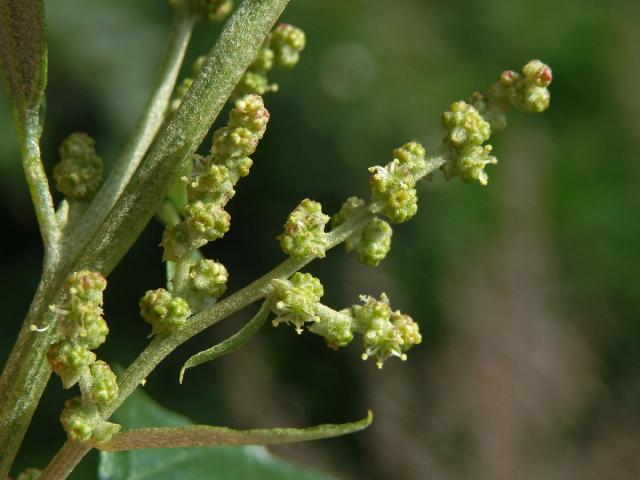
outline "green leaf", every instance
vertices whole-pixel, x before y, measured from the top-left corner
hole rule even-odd
[[[332,477],[288,463],[270,454],[264,447],[246,446],[216,446],[218,447],[159,449],[117,452],[100,452],[99,480],[176,480],[180,479],[201,480],[336,480]],[[119,409],[113,418],[125,428],[140,428],[152,426],[183,427],[191,423],[188,419],[158,405],[142,391],[138,389]]]
[[[186,370],[201,364],[212,361],[222,356],[232,353],[245,344],[259,331],[269,315],[272,304],[271,300],[265,300],[259,310],[253,318],[236,333],[222,342],[206,350],[200,352],[190,357],[185,363],[180,371],[179,382],[182,384]]]
[[[39,116],[47,77],[47,51],[43,0],[0,0],[0,65],[3,71],[5,82],[11,98],[18,122],[24,125],[30,116],[32,120]]]

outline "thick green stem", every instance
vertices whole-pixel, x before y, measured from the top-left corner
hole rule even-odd
[[[174,270],[174,274],[171,280],[172,287],[172,291],[175,295],[184,297],[185,291],[188,285],[190,268],[192,264],[192,252],[189,253],[180,258],[175,264]]]

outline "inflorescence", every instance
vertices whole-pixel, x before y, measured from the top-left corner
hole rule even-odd
[[[50,347],[47,356],[51,369],[62,378],[63,386],[66,390],[79,382],[82,396],[72,398],[66,402],[61,418],[62,424],[70,439],[83,442],[91,440],[99,443],[108,441],[119,429],[119,425],[103,421],[99,414],[99,408],[108,406],[114,402],[118,395],[117,378],[107,363],[98,359],[93,351],[105,342],[109,330],[103,315],[103,292],[106,287],[106,280],[99,272],[82,271],[71,274],[66,281],[64,301],[59,305],[51,306],[51,312],[57,316],[62,339]]]

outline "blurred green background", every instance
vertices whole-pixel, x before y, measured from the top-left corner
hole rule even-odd
[[[272,117],[250,176],[241,182],[230,207],[232,230],[224,239],[206,247],[207,255],[223,262],[231,272],[230,292],[242,286],[283,260],[275,239],[288,212],[305,196],[322,202],[326,211],[335,212],[347,195],[367,195],[367,166],[388,163],[392,149],[414,138],[435,150],[441,140],[440,115],[450,103],[489,86],[503,69],[518,69],[533,57],[553,66],[552,107],[543,115],[510,114],[509,128],[492,139],[500,164],[491,168],[488,188],[438,178],[421,186],[419,213],[411,222],[395,227],[393,251],[378,269],[366,268],[340,250],[309,268],[325,283],[326,303],[339,308],[355,302],[358,294],[388,292],[394,306],[412,314],[421,326],[424,342],[410,352],[408,363],[389,361],[382,371],[360,360],[359,344],[334,353],[318,337],[267,327],[246,348],[228,357],[192,370],[181,387],[177,382],[178,369],[187,356],[233,332],[251,312],[238,315],[178,349],[148,380],[146,391],[164,405],[199,422],[243,427],[303,425],[359,419],[369,407],[376,412],[375,424],[365,432],[346,438],[272,449],[275,453],[347,479],[640,479],[640,259],[640,163],[640,30],[640,3],[607,0],[467,1],[419,0],[293,0],[282,19],[305,29],[309,45],[294,71],[273,73],[281,91],[265,98]],[[44,153],[48,172],[57,160],[57,146],[70,131],[84,131],[96,137],[98,151],[108,164],[117,155],[142,108],[165,45],[171,13],[164,1],[60,0],[47,3],[50,62]],[[5,95],[0,97],[0,213],[2,217],[0,363],[6,358],[38,280],[42,251],[22,173],[12,120]],[[148,329],[137,313],[137,301],[145,291],[165,282],[159,244],[162,228],[153,222],[110,278],[105,307],[112,334],[98,354],[109,362],[127,365],[146,344]],[[68,393],[52,378],[17,465],[42,466],[64,440],[57,418]],[[219,32],[219,26],[199,25],[189,52],[190,61],[209,50]],[[74,478],[94,478],[97,455],[86,460]]]

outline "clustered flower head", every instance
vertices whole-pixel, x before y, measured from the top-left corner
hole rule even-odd
[[[279,280],[275,282],[275,291],[273,295],[274,303],[272,310],[277,316],[272,322],[275,327],[282,323],[290,324],[294,326],[297,333],[301,335],[305,323],[310,322],[317,322],[321,319],[315,314],[316,306],[325,292],[321,283],[318,279],[307,273],[295,272],[289,280]]]
[[[445,139],[445,147],[448,151],[448,160],[442,168],[447,178],[458,176],[468,182],[476,181],[483,185],[487,184],[488,176],[484,170],[486,165],[497,163],[497,159],[490,154],[492,150],[491,145],[482,145],[489,139],[491,132],[490,124],[485,120],[475,107],[463,101],[459,101],[452,104],[449,111],[445,112],[442,117],[442,123],[447,132]]]
[[[191,313],[189,305],[183,298],[173,295],[165,289],[161,288],[147,291],[139,303],[140,313],[144,320],[152,325],[152,334],[169,334],[183,327]]]
[[[188,202],[183,211],[184,221],[166,228],[163,236],[162,245],[164,250],[163,259],[167,261],[177,261],[209,242],[222,237],[230,229],[230,215],[223,209],[235,193],[234,188],[239,179],[247,175],[252,164],[250,155],[254,153],[258,143],[264,134],[269,117],[269,113],[264,107],[263,99],[256,95],[248,95],[236,101],[235,106],[230,112],[228,125],[219,129],[213,134],[213,143],[210,155],[206,157],[195,156],[191,174],[184,178],[187,188]]]
[[[100,415],[98,407],[95,403],[88,402],[83,398],[79,397],[75,397],[66,401],[65,406],[60,418],[69,439],[78,442],[86,442],[90,440],[100,443],[108,442],[120,429],[120,425],[103,420]]]
[[[102,183],[103,169],[102,159],[95,153],[95,142],[90,136],[84,133],[76,132],[68,136],[63,142],[60,148],[60,162],[54,166],[53,172],[57,189],[69,199],[85,201],[93,197]]]
[[[102,421],[98,413],[100,407],[108,406],[116,400],[119,391],[116,376],[106,362],[99,360],[91,350],[95,349],[105,342],[108,331],[108,327],[103,317],[103,292],[106,287],[106,280],[99,272],[87,271],[81,271],[70,274],[66,281],[64,301],[59,305],[52,306],[52,312],[58,315],[62,339],[49,348],[47,357],[52,370],[61,377],[64,388],[69,388],[79,382],[81,386],[82,396],[68,401],[61,419],[64,428],[70,438],[77,441],[94,440],[98,442],[106,441],[119,429],[118,425]]]
[[[474,92],[470,102],[491,125],[493,131],[503,129],[506,125],[506,118],[505,113],[512,108],[527,112],[542,112],[548,108],[550,100],[550,94],[548,88],[553,78],[551,68],[539,60],[532,60],[523,67],[521,74],[511,70],[503,71],[495,84],[494,83],[486,93]]]
[[[384,361],[393,356],[406,360],[406,353],[412,346],[421,343],[421,338],[418,325],[408,316],[403,314],[399,311],[392,311],[387,296],[383,293],[379,300],[369,296],[360,296],[364,305],[355,305],[351,307],[351,314],[353,318],[354,331],[363,335],[365,351],[362,356],[363,359],[374,358],[378,368],[382,368]]]
[[[287,254],[299,258],[309,258],[314,257],[321,258],[325,258],[325,252],[328,242],[328,237],[324,229],[330,218],[322,212],[321,204],[315,201],[308,199],[304,199],[300,203],[290,214],[284,226],[284,232],[278,237],[282,250]]]
[[[349,237],[345,242],[345,247],[347,252],[355,251],[360,262],[366,265],[372,266],[376,266],[385,258],[391,247],[392,229],[389,223],[377,217],[375,217],[360,230]],[[336,228],[348,221],[351,221],[359,215],[365,210],[366,204],[364,200],[357,197],[349,197],[343,204],[341,208],[332,218],[332,228]]]
[[[413,217],[417,212],[417,192],[415,188],[415,179],[410,165],[395,159],[384,167],[380,166],[369,167],[369,171],[373,174],[369,177],[369,184],[371,192],[372,203],[376,208],[376,213],[379,212],[386,216],[392,223],[402,223]]]
[[[346,346],[353,340],[354,334],[362,334],[364,347],[363,359],[374,358],[380,369],[386,360],[394,356],[406,361],[406,353],[412,346],[421,343],[421,337],[418,325],[407,315],[391,309],[387,296],[383,293],[379,300],[369,296],[361,296],[364,305],[356,305],[338,312],[319,303],[323,293],[323,288],[319,280],[309,274],[304,274],[297,272],[288,280],[279,280],[274,283],[274,291],[271,297],[273,304],[272,310],[276,317],[273,322],[274,326],[284,323],[293,325],[297,333],[301,333],[306,325],[311,332],[323,337],[330,348],[335,349]]]
[[[222,264],[209,259],[199,259],[189,267],[189,284],[184,295],[192,311],[196,312],[200,311],[206,306],[212,303],[224,293],[226,289],[228,278],[228,271]]]
[[[272,31],[259,51],[254,61],[242,77],[235,90],[234,96],[240,96],[250,93],[262,95],[271,91],[277,91],[278,85],[269,83],[268,74],[275,67],[280,68],[291,69],[299,62],[300,54],[306,43],[306,38],[303,30],[288,24],[279,24]]]

